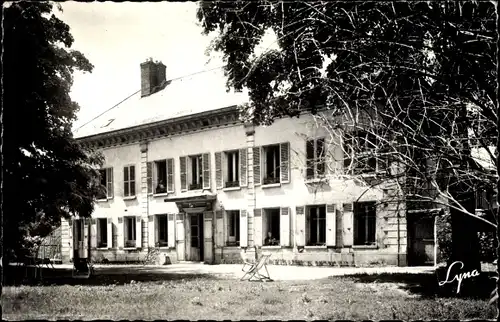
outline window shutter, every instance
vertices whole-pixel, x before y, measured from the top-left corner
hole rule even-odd
[[[109,249],[113,248],[112,240],[113,226],[112,222],[112,218],[107,218],[107,248]]]
[[[344,137],[343,150],[344,170],[345,175],[346,174],[350,174],[349,168],[351,167],[351,164],[353,160],[351,155],[353,150],[352,145],[354,143],[352,138],[350,136],[346,136]]]
[[[240,170],[240,179],[239,177],[241,187],[246,187],[248,182],[247,179],[247,149],[241,149],[239,150]]]
[[[262,227],[263,229],[262,218],[262,209],[254,209],[254,241],[256,246],[262,246],[263,244]]]
[[[296,222],[297,246],[305,246],[305,235],[306,225],[305,206],[297,206],[296,209]]]
[[[342,216],[343,226],[343,246],[352,246],[353,244],[354,233],[353,218],[353,207],[352,203],[347,203],[349,204],[343,204],[343,212]]]
[[[84,235],[83,244],[83,256],[84,258],[88,258],[89,252],[88,253],[89,243],[89,234],[90,230],[89,219],[84,219],[83,222],[84,228],[84,232],[83,237]]]
[[[69,256],[70,260],[72,260],[74,255],[73,236],[74,235],[73,232],[74,227],[73,223],[73,219],[72,218],[68,220],[69,238],[68,245],[69,243]]]
[[[174,159],[172,158],[168,159],[167,160],[167,191],[168,193],[172,193],[175,191],[174,178]]]
[[[325,173],[326,152],[325,145],[325,138],[318,138],[316,141],[316,170],[316,174],[322,177]]]
[[[260,151],[260,147],[254,147],[253,150],[253,175],[254,185],[261,185],[261,168]]]
[[[223,184],[222,167],[222,154],[221,152],[217,152],[215,153],[215,157],[216,185],[216,189],[219,189],[223,188]]]
[[[107,196],[108,198],[112,198],[114,194],[113,193],[113,168],[108,168],[106,169],[107,185],[106,187],[107,191]]]
[[[123,249],[124,245],[124,217],[120,217],[118,218],[117,233],[117,248],[119,249]]]
[[[135,221],[136,219],[136,227],[135,225],[136,231],[136,248],[142,248],[142,221],[140,216],[136,216]]]
[[[314,140],[307,140],[306,143],[306,179],[310,179],[314,177],[314,161],[315,163],[314,156]]]
[[[280,244],[282,246],[290,246],[290,223],[289,208],[285,207],[281,208],[280,209]]]
[[[217,210],[215,211],[216,223],[216,236],[215,240],[216,244],[216,247],[223,247],[224,245],[224,228],[223,211],[221,210]]]
[[[94,218],[92,219],[91,220],[91,228],[90,237],[91,249],[96,249],[97,247],[97,237],[98,223],[96,219]]]
[[[206,153],[202,155],[202,162],[203,180],[203,189],[210,189],[210,154],[208,153]]]
[[[153,170],[153,166],[152,162],[147,162],[147,193],[149,194],[153,193]]]
[[[247,247],[248,243],[248,224],[247,211],[245,210],[240,210],[240,247]]]
[[[280,164],[281,166],[280,171],[281,179],[281,183],[289,183],[290,181],[290,175],[289,154],[289,143],[287,142],[285,143],[281,143],[280,146]]]
[[[326,245],[329,246],[335,246],[336,242],[336,206],[335,204],[331,204],[326,206]]]
[[[187,157],[183,156],[184,157],[180,157],[180,172],[181,186],[181,190],[182,192],[187,191],[187,174],[186,170],[187,166]]]
[[[136,189],[135,170],[135,166],[133,165],[129,167],[129,171],[130,187],[130,196],[135,196],[136,194]]]
[[[173,248],[175,248],[175,214],[168,214],[168,221],[167,225],[168,235],[168,247]]]
[[[123,192],[123,196],[125,196],[126,197],[131,195],[130,187],[129,182],[129,169],[128,167],[124,167],[123,170],[123,185],[124,189]]]
[[[149,215],[148,218],[148,247],[151,248],[155,247],[155,239],[154,228],[155,230],[154,221],[154,217],[153,215]]]

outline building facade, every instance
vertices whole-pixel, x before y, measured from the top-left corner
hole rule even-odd
[[[173,263],[181,261],[202,261],[206,263],[239,263],[245,258],[254,258],[256,251],[266,250],[272,253],[271,262],[278,264],[343,266],[433,264],[436,250],[433,221],[409,227],[404,203],[385,202],[398,192],[390,183],[372,188],[350,177],[344,169],[344,153],[342,138],[321,125],[314,116],[306,114],[298,118],[277,119],[271,126],[253,126],[241,122],[237,104],[245,101],[244,97],[223,92],[219,95],[208,90],[204,94],[196,91],[194,108],[188,106],[189,97],[180,98],[180,87],[194,88],[193,82],[178,83],[165,81],[165,65],[149,61],[141,65],[141,95],[117,107],[113,113],[96,119],[74,135],[81,144],[96,147],[102,152],[105,161],[101,170],[101,182],[107,192],[98,198],[92,219],[78,219],[62,222],[62,245],[63,261],[70,262],[75,256],[90,257],[95,261],[124,262],[141,261],[153,250]]]

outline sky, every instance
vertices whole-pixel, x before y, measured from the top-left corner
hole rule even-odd
[[[75,40],[71,48],[82,52],[95,67],[92,73],[75,72],[74,83],[70,94],[73,100],[79,103],[80,109],[74,129],[82,125],[140,89],[140,64],[150,57],[163,62],[167,67],[167,80],[218,67],[223,64],[220,54],[213,53],[211,59],[205,53],[212,37],[201,35],[202,29],[196,18],[197,3],[191,2],[145,2],[141,3],[125,2],[120,3],[108,2],[100,2],[82,3],[69,1],[61,3],[63,13],[53,12],[68,25]]]

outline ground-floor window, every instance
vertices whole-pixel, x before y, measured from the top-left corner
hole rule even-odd
[[[280,208],[271,208],[269,209],[264,209],[263,214],[263,246],[276,246],[280,244]]]
[[[311,246],[321,246],[326,244],[326,208],[325,204],[320,206],[308,206],[306,214],[306,245]]]
[[[75,219],[74,222],[74,232],[76,239],[76,241],[81,242],[83,241],[84,235],[83,228],[84,230],[83,220],[81,219]]]
[[[99,248],[103,248],[108,247],[107,242],[107,238],[108,234],[107,229],[108,228],[107,223],[107,219],[105,218],[98,218],[97,221],[97,247]]]
[[[359,202],[354,204],[354,245],[375,245],[376,227],[376,209],[375,202]]]
[[[168,218],[166,214],[161,214],[163,215],[157,215],[157,234],[158,238],[157,242],[159,247],[167,246],[168,244]]]
[[[240,243],[240,211],[238,210],[228,210],[230,211],[226,211],[227,219],[227,228],[228,230],[227,235],[228,237],[226,243],[229,246],[238,246]]]
[[[125,230],[124,228],[125,234],[125,247],[136,247],[136,224],[135,217],[125,217]]]

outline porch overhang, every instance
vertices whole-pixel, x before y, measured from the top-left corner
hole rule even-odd
[[[213,204],[217,197],[216,195],[198,195],[200,196],[195,196],[175,198],[165,198],[163,202],[175,202],[180,212],[193,213],[198,213],[206,211],[211,211],[213,208]]]

